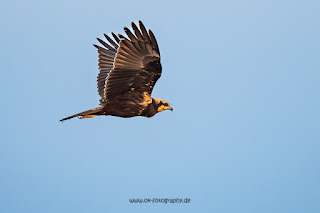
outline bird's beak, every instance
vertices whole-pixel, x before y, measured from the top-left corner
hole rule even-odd
[[[172,111],[173,111],[173,108],[170,106],[169,110]]]

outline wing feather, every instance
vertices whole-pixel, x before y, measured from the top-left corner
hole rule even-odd
[[[149,32],[151,41],[153,47],[152,51],[152,55],[157,56],[155,57],[160,57],[160,53],[157,42],[154,35],[150,29],[149,28]]]
[[[114,59],[114,65],[110,73],[107,77],[104,93],[104,98],[101,102],[109,102],[121,100],[130,100],[136,98],[135,103],[140,103],[142,104],[152,99],[150,98],[153,87],[161,75],[160,52],[154,34],[149,29],[149,34],[141,21],[139,21],[140,31],[134,23],[131,23],[134,34],[126,27],[123,28],[128,38],[127,38],[118,33],[120,40],[118,49]],[[107,45],[108,50],[111,50]],[[104,43],[101,44],[105,46]]]
[[[112,32],[113,33],[111,33],[114,38],[119,45],[120,40],[117,35]]]
[[[133,52],[133,55],[138,56],[136,57],[140,59],[141,56],[143,56],[143,53],[139,52],[136,48],[132,43],[132,42],[126,39],[124,39],[123,41],[122,39],[123,46],[127,47],[129,49]],[[120,51],[123,49],[121,48],[119,51]]]
[[[133,42],[137,42],[138,40],[137,39],[131,32],[127,27],[124,27],[124,30],[128,36],[132,43]]]
[[[148,43],[151,43],[149,36],[145,28],[145,27],[141,21],[139,21],[139,26],[141,30],[142,34],[144,38],[144,41]]]
[[[144,41],[144,39],[140,31],[137,26],[136,26],[134,22],[131,22],[132,27],[135,34],[139,41]]]
[[[118,34],[118,37],[121,39],[127,39],[127,38],[120,34]],[[119,43],[120,43],[120,42],[119,41]]]
[[[120,46],[117,44],[120,41],[118,37],[113,33],[112,34],[113,36],[116,41],[116,42],[112,40],[109,36],[105,35],[108,41],[112,46],[111,46],[102,40],[98,38],[98,41],[105,47],[97,46],[99,45],[94,45],[98,50],[99,58],[98,62],[99,61],[98,65],[100,71],[97,77],[97,84],[98,92],[101,97],[101,99],[104,99],[104,93],[106,80],[109,74],[113,67],[115,56],[115,55],[117,51],[116,49]]]
[[[111,51],[115,53],[118,51],[112,47],[104,41],[99,38],[96,39],[100,42],[100,43]]]
[[[117,49],[119,47],[118,44],[113,41],[108,35],[104,34],[105,38],[109,41],[109,43],[113,45],[115,49],[116,48]]]

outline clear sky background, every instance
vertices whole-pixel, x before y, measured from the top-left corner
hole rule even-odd
[[[0,213],[43,213],[168,212],[271,213],[320,212],[320,112],[320,23],[320,4],[318,0],[216,1],[107,1],[1,1],[0,8],[1,123],[0,164]],[[150,119],[141,117],[127,119],[114,117],[97,117],[83,120],[75,119],[63,123],[57,122],[62,118],[98,106],[99,98],[96,87],[96,77],[98,73],[97,50],[91,45],[97,43],[96,37],[102,38],[104,33],[123,33],[123,27],[141,19],[146,27],[152,29],[159,43],[163,73],[153,92],[153,96],[167,100],[174,107],[174,112],[165,111]],[[129,198],[191,198],[191,204],[129,204]]]

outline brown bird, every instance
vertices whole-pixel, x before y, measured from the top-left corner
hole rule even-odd
[[[174,110],[169,103],[161,99],[155,98],[151,98],[151,94],[155,84],[160,77],[162,68],[160,61],[160,52],[154,35],[151,30],[147,32],[142,22],[139,21],[140,30],[133,22],[131,23],[134,34],[126,27],[123,28],[128,38],[118,34],[118,36],[112,33],[114,40],[104,33],[104,35],[110,44],[98,38],[97,39],[104,47],[93,45],[98,49],[99,57],[99,73],[97,79],[98,92],[101,97],[100,102],[100,107],[82,112],[59,120],[62,121],[76,117],[83,118],[90,118],[99,115],[109,115],[123,117],[130,117],[139,116],[152,117],[157,113],[166,110]]]

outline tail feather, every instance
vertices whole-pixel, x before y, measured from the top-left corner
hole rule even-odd
[[[80,117],[80,119],[86,118],[90,118],[98,115],[103,115],[103,112],[102,107],[98,107],[98,108],[93,109],[82,112],[65,118],[61,119],[60,122],[62,122],[69,119],[76,117]]]

